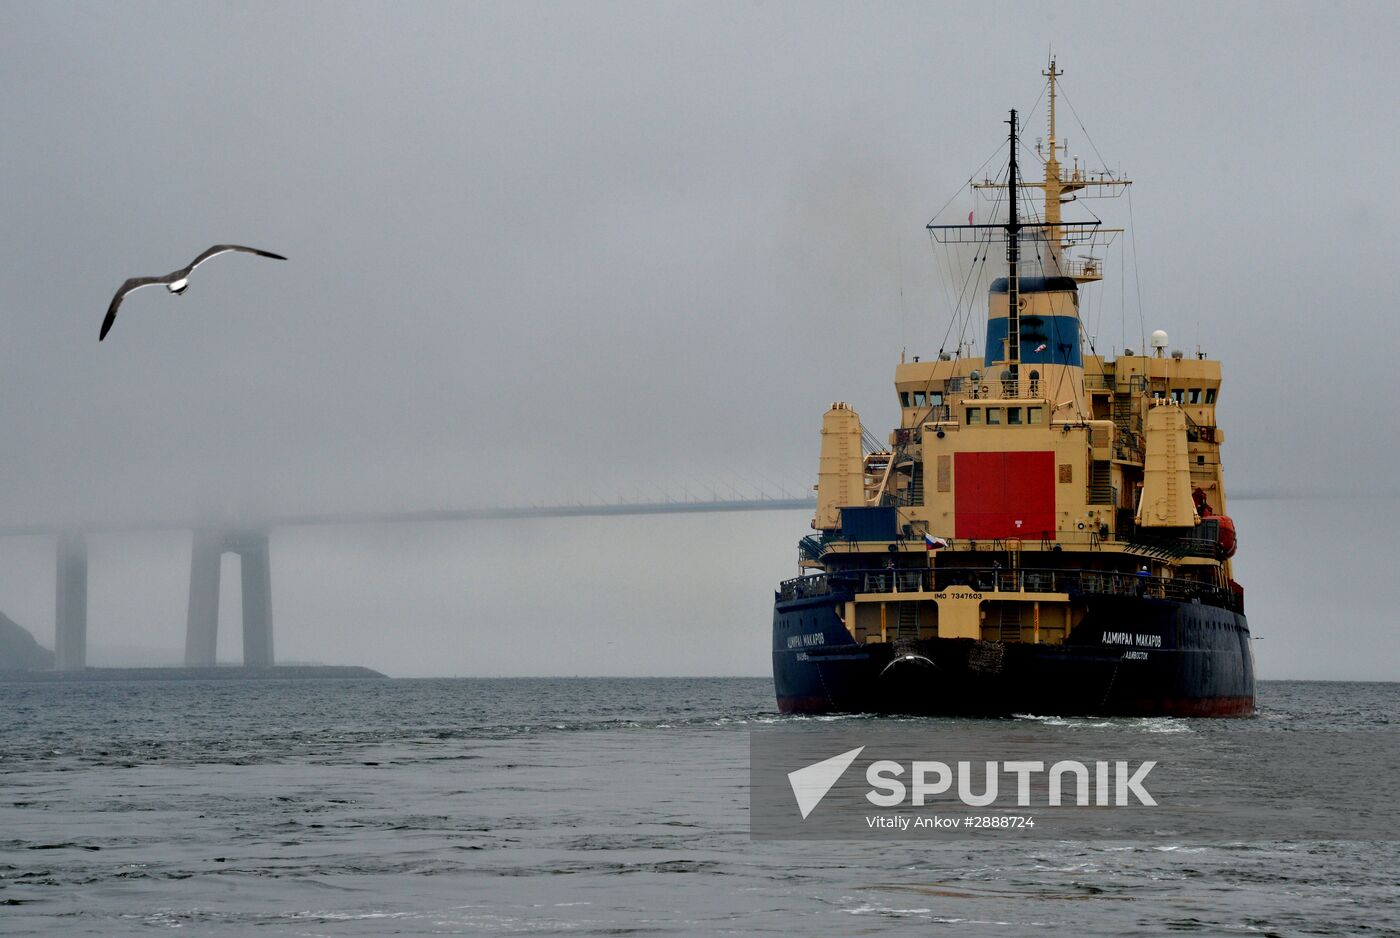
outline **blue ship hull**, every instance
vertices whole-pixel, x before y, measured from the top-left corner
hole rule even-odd
[[[856,643],[836,614],[851,595],[835,591],[822,595],[776,601],[773,630],[773,669],[778,708],[787,713],[877,712],[969,715],[1248,716],[1254,712],[1255,682],[1248,626],[1243,613],[1203,603],[1132,596],[1094,596],[1082,621],[1061,644],[987,642],[968,638],[930,638],[899,643]]]

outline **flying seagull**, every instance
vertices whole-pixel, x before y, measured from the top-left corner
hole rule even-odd
[[[137,277],[126,280],[117,291],[112,299],[101,328],[99,341],[104,340],[115,320],[119,307],[128,293],[144,287],[163,283],[169,292],[177,295],[182,294],[187,287],[190,274],[201,264],[219,254],[230,252],[242,252],[275,259],[286,260],[285,256],[245,246],[224,244],[213,246],[199,255],[187,266],[162,276],[152,277]]]

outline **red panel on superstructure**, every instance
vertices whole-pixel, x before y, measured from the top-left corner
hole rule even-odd
[[[955,496],[955,537],[975,539],[1019,536],[1025,538],[1055,538],[1055,472],[1054,453],[1050,451],[1030,452],[960,452],[955,454],[953,487]]]

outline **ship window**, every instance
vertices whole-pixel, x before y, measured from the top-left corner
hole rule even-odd
[[[1019,407],[1009,407],[1007,410],[1007,423],[1010,425],[1022,425],[1022,409]]]
[[[1209,405],[1213,405],[1216,399],[1217,389],[1215,388],[1206,388],[1205,402]]]
[[[982,413],[980,408],[971,407],[966,410],[967,417],[966,424],[973,425],[981,424],[982,420]]]
[[[943,402],[943,396],[942,392],[929,392],[928,398],[930,405],[941,405]]]
[[[1043,408],[1039,407],[1027,407],[1027,423],[1033,425],[1043,423]]]
[[[989,425],[1001,425],[1001,408],[997,407],[989,407],[986,411],[986,423]]]
[[[910,406],[910,397],[909,392],[905,391],[899,392],[901,406],[906,408]]]
[[[1191,388],[1188,393],[1188,400],[1190,404],[1201,404],[1201,388]]]
[[[1176,389],[1172,389],[1171,394],[1171,400],[1175,403],[1179,404],[1183,402],[1184,390],[1178,388]]]
[[[925,404],[925,391],[915,391],[913,394],[914,406],[921,407]]]

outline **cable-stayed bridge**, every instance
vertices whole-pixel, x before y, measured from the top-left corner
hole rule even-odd
[[[240,558],[243,628],[243,662],[245,667],[270,667],[274,664],[269,532],[281,528],[339,525],[392,525],[503,520],[814,509],[815,498],[781,497],[748,497],[519,506],[367,512],[287,514],[240,520],[172,519],[94,522],[90,524],[51,524],[37,523],[0,525],[0,537],[45,536],[54,538],[56,559],[55,664],[59,670],[81,670],[86,667],[88,594],[88,535],[148,531],[190,531],[192,544],[185,658],[187,667],[211,667],[215,665],[222,558],[228,552]]]

